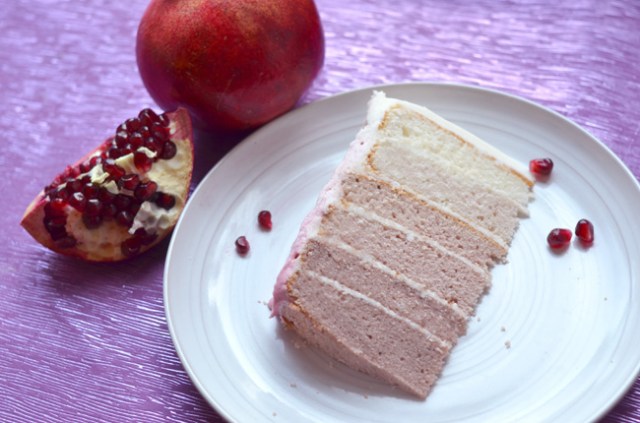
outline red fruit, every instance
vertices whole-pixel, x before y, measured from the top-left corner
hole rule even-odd
[[[139,171],[144,172],[148,172],[151,168],[153,163],[153,159],[148,156],[145,152],[141,151],[135,151],[134,154],[134,164]]]
[[[149,182],[140,183],[135,190],[134,195],[135,198],[141,201],[145,201],[151,199],[153,195],[157,192],[158,184],[154,181],[147,181]]]
[[[155,202],[158,206],[168,210],[174,207],[176,201],[174,197],[171,195],[163,193],[159,193],[155,201]]]
[[[191,121],[188,112],[184,109],[160,115],[147,111],[119,126],[114,137],[108,139],[74,165],[67,168],[50,183],[29,205],[20,223],[38,242],[56,252],[90,261],[117,261],[140,254],[158,243],[172,230],[183,208],[187,197],[193,169],[193,149]],[[131,165],[141,145],[126,153],[127,148],[116,148],[116,144],[136,137],[148,121],[157,122],[171,132],[167,135],[178,151],[174,158],[162,160],[176,160],[169,166],[158,167],[164,171],[148,173],[157,161],[145,162],[143,168]],[[176,200],[170,208],[169,225],[160,227],[143,227],[135,218],[143,202],[155,200],[152,195],[158,188]],[[112,150],[110,158],[105,153]],[[134,196],[139,191],[139,199]],[[148,175],[154,175],[152,181]]]
[[[553,169],[554,164],[551,158],[539,158],[538,159],[534,159],[530,161],[529,166],[530,172],[535,175],[542,176],[546,176],[550,175]]]
[[[585,246],[589,246],[593,244],[594,240],[594,228],[592,223],[586,219],[582,219],[578,221],[578,222],[575,228],[575,234],[579,239]]]
[[[118,186],[122,189],[126,189],[132,191],[133,191],[137,188],[140,183],[140,179],[138,175],[136,174],[125,174],[118,182]]]
[[[250,249],[250,245],[248,241],[245,236],[241,236],[237,238],[235,242],[236,250],[238,254],[243,255],[247,254]]]
[[[272,230],[272,221],[271,214],[268,210],[264,210],[259,212],[258,217],[258,222],[261,228],[268,230]]]
[[[152,0],[138,27],[136,53],[139,71],[146,88],[157,103],[166,110],[184,106],[189,110],[197,126],[210,131],[236,132],[259,126],[290,110],[316,77],[324,62],[324,37],[319,15],[313,0],[182,0]]]
[[[560,228],[556,228],[551,231],[547,237],[547,241],[550,247],[555,250],[559,250],[565,248],[569,245],[572,237],[572,232],[568,229]]]

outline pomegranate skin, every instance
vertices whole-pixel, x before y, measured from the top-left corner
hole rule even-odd
[[[319,15],[314,0],[152,0],[142,18],[137,33],[136,55],[139,72],[147,90],[160,107],[168,111],[182,106],[190,111],[195,126],[208,132],[233,133],[255,128],[290,110],[297,102],[319,73],[324,61],[324,36]]]

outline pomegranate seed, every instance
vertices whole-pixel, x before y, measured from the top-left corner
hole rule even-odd
[[[118,131],[124,131],[130,134],[131,135],[137,131],[139,130],[142,125],[142,122],[137,118],[130,118],[125,121],[118,129]]]
[[[69,198],[69,204],[73,207],[79,211],[83,211],[86,203],[86,199],[83,193],[81,192],[74,192]]]
[[[594,229],[593,225],[589,220],[585,219],[580,219],[577,224],[575,228],[575,234],[578,238],[585,246],[589,246],[593,244],[594,240]]]
[[[89,159],[89,163],[91,167],[92,168],[101,163],[102,163],[102,158],[99,156],[94,156]]]
[[[99,191],[97,199],[98,197],[103,203],[104,204],[108,204],[112,203],[116,196],[117,195],[112,193],[105,188],[101,188]]]
[[[107,150],[107,157],[113,159],[115,159],[120,157],[124,154],[122,154],[122,150],[116,147],[112,147]]]
[[[79,166],[81,173],[86,173],[90,171],[92,167],[90,163],[90,160],[86,160]]]
[[[177,151],[177,147],[175,143],[171,141],[166,141],[163,146],[161,156],[159,156],[163,159],[167,160],[172,158],[176,156]]]
[[[153,122],[158,122],[158,116],[153,110],[149,108],[144,108],[146,109],[141,110],[138,116],[138,117],[143,124],[146,125],[150,126]]]
[[[160,153],[162,149],[162,142],[154,137],[150,136],[144,139],[144,146],[148,148],[148,149],[157,153],[160,154]]]
[[[162,125],[166,127],[169,127],[170,122],[168,116],[164,113],[158,116],[158,122]]]
[[[65,229],[66,221],[66,217],[55,217],[51,218],[45,217],[44,222],[45,227],[54,241],[61,239],[67,236],[66,227]]]
[[[47,203],[45,206],[45,215],[53,217],[58,217],[67,216],[64,209],[67,203],[66,201],[61,198],[55,198]]]
[[[83,222],[86,228],[89,229],[95,229],[99,227],[101,225],[102,221],[102,217],[99,215],[93,215],[83,214],[82,219],[83,217]]]
[[[52,195],[56,198],[59,198],[66,201],[67,200],[69,196],[69,192],[64,189],[58,189],[58,190],[51,194]]]
[[[258,222],[261,228],[268,230],[272,230],[272,223],[271,214],[268,210],[264,210],[259,212],[258,217]]]
[[[135,149],[130,145],[132,144],[126,144],[126,145],[120,148],[121,155],[124,156],[131,153]]]
[[[238,254],[243,255],[247,254],[250,249],[250,246],[248,241],[245,236],[241,236],[237,238],[235,242],[236,250]]]
[[[139,253],[141,248],[141,240],[136,237],[132,237],[122,242],[121,247],[122,254],[127,257],[133,256]]]
[[[112,203],[108,204],[107,204],[102,208],[101,217],[109,219],[115,217],[118,211],[118,208]]]
[[[143,139],[145,139],[151,136],[151,131],[149,127],[145,125],[146,126],[142,126],[137,132],[138,133],[142,136]]]
[[[532,173],[536,175],[547,176],[551,174],[554,165],[552,159],[548,158],[540,158],[531,160],[529,164],[529,168]]]
[[[141,206],[141,202],[136,200],[133,200],[129,208],[129,212],[134,216],[137,214]]]
[[[123,176],[124,176],[125,172],[120,166],[116,165],[114,159],[106,159],[102,164],[104,171],[108,173],[116,182]]]
[[[118,194],[114,200],[113,203],[118,209],[119,210],[128,210],[131,204],[132,200],[132,198],[123,194]]]
[[[155,201],[155,202],[158,206],[168,210],[174,207],[176,202],[175,197],[169,194],[163,193],[159,193]]]
[[[138,238],[139,239],[141,244],[144,245],[148,245],[154,242],[157,237],[157,233],[149,234],[148,234],[144,228],[139,228],[134,232],[134,237]]]
[[[129,143],[134,150],[140,147],[144,144],[144,138],[141,134],[136,132],[132,135],[131,135],[129,139]]]
[[[66,190],[71,194],[82,191],[83,185],[82,181],[75,179],[68,181],[66,185]]]
[[[140,151],[136,151],[134,154],[134,164],[136,168],[143,172],[148,172],[151,168],[154,160],[147,156],[144,152]]]
[[[84,185],[82,191],[86,198],[97,198],[99,194],[100,190],[100,188],[96,185],[90,182]]]
[[[134,217],[129,211],[125,210],[121,210],[116,214],[115,219],[117,222],[123,226],[128,227],[132,224]]]
[[[75,167],[69,166],[68,165],[62,173],[63,178],[73,178],[77,177],[80,173],[79,169]]]
[[[45,217],[44,222],[45,226],[49,232],[56,231],[57,231],[64,228],[66,224],[66,219],[65,215],[60,217]]]
[[[168,128],[163,125],[163,124],[159,122],[155,122],[150,126],[151,134],[152,136],[162,141],[167,141],[169,138],[169,132]]]
[[[549,245],[552,249],[557,250],[562,249],[568,246],[570,242],[572,237],[572,232],[568,229],[560,228],[556,228],[551,231],[547,237],[547,241]]]
[[[136,189],[140,182],[139,178],[137,174],[125,174],[118,182],[118,187],[126,189],[132,191]]]
[[[130,135],[125,131],[118,131],[115,136],[114,139],[115,146],[122,147],[130,142],[129,141]]]
[[[156,182],[152,181],[140,183],[134,192],[134,197],[140,201],[144,201],[150,199],[152,195],[156,192],[158,186]]]
[[[101,201],[99,199],[95,198],[91,198],[86,201],[84,213],[87,215],[92,216],[96,216],[100,214],[103,206]]]

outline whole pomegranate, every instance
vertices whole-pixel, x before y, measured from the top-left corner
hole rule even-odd
[[[159,106],[166,110],[183,107],[189,110],[196,126],[207,131],[232,133],[257,127],[290,110],[316,77],[324,61],[324,38],[318,11],[312,0],[151,0],[138,28],[136,54],[140,74],[147,89]]]

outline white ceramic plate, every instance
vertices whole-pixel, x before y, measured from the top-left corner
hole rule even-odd
[[[640,360],[640,292],[640,230],[636,220],[640,204],[640,187],[631,173],[606,147],[576,125],[549,110],[513,96],[467,86],[431,84],[405,84],[380,87],[390,96],[420,103],[485,139],[524,164],[534,157],[552,157],[556,165],[550,182],[537,184],[530,218],[523,221],[511,248],[508,264],[494,269],[493,288],[470,323],[469,332],[455,348],[439,382],[426,401],[419,401],[337,364],[299,342],[272,319],[266,306],[277,274],[284,261],[301,222],[363,122],[371,89],[350,92],[301,107],[259,130],[234,149],[204,178],[188,203],[173,236],[166,265],[164,293],[168,324],[178,353],[191,378],[206,400],[231,422],[352,422],[571,421],[582,422],[600,417],[625,393],[638,375]],[[554,226],[571,228],[584,216],[595,224],[596,242],[589,250],[574,244],[563,254],[553,254],[546,248],[546,235]],[[274,226],[271,232],[260,231],[255,218],[261,209],[272,211]],[[236,255],[233,240],[245,234],[253,247],[247,258]]]

